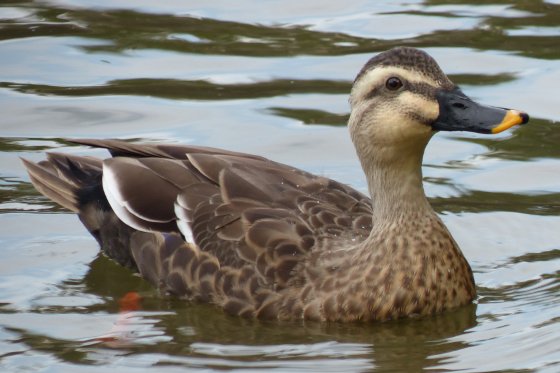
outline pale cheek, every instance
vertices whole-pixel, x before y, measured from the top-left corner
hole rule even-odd
[[[432,134],[431,127],[418,122],[401,110],[397,110],[396,108],[387,106],[382,109],[378,109],[374,115],[383,120],[374,120],[377,118],[368,118],[368,122],[373,124],[366,127],[368,137],[378,142],[388,144],[392,143],[396,144],[402,142],[417,141],[420,139],[428,139]]]
[[[427,120],[432,121],[436,120],[439,115],[439,104],[434,100],[428,100],[423,96],[409,92],[403,92],[398,98],[399,106],[404,109],[403,111],[408,111],[413,112],[417,115]]]
[[[381,141],[388,143],[395,143],[395,144],[412,141],[414,142],[431,136],[431,128],[415,121],[410,121],[410,118],[405,116],[394,116],[393,120],[387,121],[384,125],[384,131],[379,131],[378,136]]]
[[[349,123],[349,127],[354,143],[359,147],[362,141],[367,139],[367,143],[379,146],[385,146],[389,144],[408,146],[413,142],[425,143],[433,134],[431,127],[418,121],[417,117],[425,118],[430,121],[437,118],[439,110],[437,102],[429,101],[418,95],[407,92],[403,92],[392,101],[376,102],[371,100],[358,103],[353,107]]]

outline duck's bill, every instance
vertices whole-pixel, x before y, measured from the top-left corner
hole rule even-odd
[[[524,124],[528,122],[529,118],[528,114],[516,110],[487,106],[479,104],[471,100],[458,89],[451,91],[441,91],[436,95],[439,105],[439,115],[436,121],[432,124],[432,128],[437,131],[466,131],[489,134],[495,134],[501,132],[519,124]]]

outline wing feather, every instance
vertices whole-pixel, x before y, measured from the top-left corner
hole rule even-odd
[[[194,260],[200,256],[215,258],[222,268],[219,277],[203,286],[223,294],[230,294],[230,308],[238,310],[239,297],[231,295],[238,291],[240,284],[231,283],[231,276],[239,283],[242,268],[252,268],[251,286],[258,283],[268,289],[280,289],[297,282],[306,261],[317,251],[336,249],[343,238],[358,242],[366,237],[371,229],[371,206],[369,198],[344,184],[256,156],[210,148],[172,145],[138,145],[116,140],[76,140],[77,143],[106,148],[116,157],[103,162],[103,185],[109,201],[118,217],[135,228],[145,231],[180,232],[189,249],[184,253],[180,250],[174,250],[166,275],[170,282],[169,286],[177,291],[183,289],[187,280],[197,278],[194,272],[201,264]],[[185,255],[189,256],[188,273],[181,274],[172,261],[185,264]],[[150,247],[166,247],[160,241],[151,243]],[[138,248],[139,257],[151,258],[150,249],[143,256]],[[154,278],[155,274],[146,269],[147,276]],[[260,308],[265,307],[257,300],[253,300]]]

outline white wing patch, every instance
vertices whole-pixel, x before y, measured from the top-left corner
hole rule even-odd
[[[148,230],[137,223],[136,219],[134,219],[135,215],[131,212],[119,189],[119,179],[111,167],[104,162],[103,164],[102,185],[108,201],[112,209],[120,220],[131,227],[140,231],[149,232]]]
[[[184,238],[185,241],[192,244],[195,244],[192,230],[190,226],[191,222],[186,212],[190,210],[186,204],[186,200],[179,194],[174,204],[174,211],[177,218],[177,225]]]

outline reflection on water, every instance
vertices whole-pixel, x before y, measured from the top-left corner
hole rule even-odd
[[[279,1],[240,0],[234,4],[168,1],[51,0],[3,2],[0,6],[0,234],[0,367],[2,371],[50,370],[80,372],[115,368],[122,372],[153,371],[277,369],[299,371],[417,371],[422,370],[475,371],[560,370],[560,301],[560,238],[560,132],[557,88],[560,84],[560,6],[559,1],[418,1]],[[228,317],[212,306],[160,297],[148,283],[100,255],[94,241],[75,218],[34,191],[17,157],[39,159],[45,150],[99,155],[103,152],[70,145],[63,137],[121,137],[134,140],[197,143],[260,154],[344,181],[365,192],[365,184],[344,126],[348,116],[347,95],[356,72],[373,53],[403,44],[427,49],[462,88],[478,100],[498,106],[518,107],[532,114],[532,124],[494,137],[458,133],[437,135],[426,152],[424,172],[427,192],[472,264],[479,292],[478,304],[435,317],[367,325],[257,322]],[[120,322],[118,299],[131,290],[142,295],[141,309],[128,314],[122,343],[109,343],[106,339]]]

